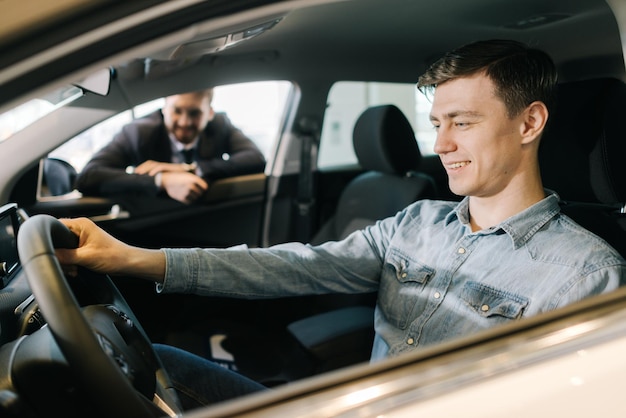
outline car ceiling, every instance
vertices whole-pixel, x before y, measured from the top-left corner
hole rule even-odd
[[[184,73],[187,80],[199,80],[214,85],[258,79],[285,79],[300,82],[308,80],[368,80],[414,82],[429,63],[451,48],[479,39],[506,38],[521,40],[548,51],[559,65],[561,80],[567,80],[608,75],[623,78],[624,65],[618,27],[607,3],[602,0],[527,0],[520,2],[505,0],[425,0],[417,1],[395,0],[355,0],[328,3],[289,12],[270,30],[246,42],[202,57],[191,55],[167,62],[163,59],[181,50],[179,44],[160,50],[150,64],[131,62],[120,71],[126,94],[134,102],[140,103],[156,88],[167,94],[181,88],[177,77],[172,77],[172,84],[168,86],[169,75]],[[226,32],[211,32],[194,36],[191,43],[213,38]],[[251,27],[264,19],[258,16],[255,21],[248,22]],[[268,15],[266,21],[276,18]]]
[[[520,2],[505,0],[366,0],[322,1],[305,0],[288,2],[239,1],[242,7],[247,3],[285,5],[265,9],[265,14],[240,14],[242,20],[224,24],[202,23],[203,15],[194,16],[196,23],[189,26],[174,39],[162,38],[157,51],[145,52],[136,59],[125,58],[123,64],[117,65],[118,86],[125,101],[132,105],[177,91],[221,84],[259,79],[286,79],[300,83],[312,80],[330,83],[335,80],[368,80],[414,82],[429,63],[451,48],[479,39],[498,38],[517,39],[546,50],[557,62],[562,80],[604,76],[614,76],[624,79],[624,63],[619,31],[611,10],[605,0],[527,0]],[[279,18],[280,22],[264,33],[232,47],[205,55],[180,55],[174,60],[167,59],[182,48]]]

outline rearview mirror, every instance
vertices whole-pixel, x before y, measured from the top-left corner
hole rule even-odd
[[[109,68],[98,70],[98,71],[75,83],[73,83],[75,86],[80,88],[85,91],[88,91],[101,96],[106,96],[109,92],[110,87],[111,83],[111,71]]]

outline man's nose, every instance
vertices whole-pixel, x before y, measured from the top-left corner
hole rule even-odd
[[[443,154],[454,150],[455,146],[450,130],[445,128],[444,126],[440,126],[437,130],[437,134],[435,143],[433,149],[436,154]]]
[[[179,124],[183,126],[188,126],[192,124],[193,120],[193,118],[191,118],[188,112],[181,112],[181,113],[179,117]]]

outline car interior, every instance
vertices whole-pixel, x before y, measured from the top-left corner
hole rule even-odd
[[[246,300],[155,292],[154,284],[131,277],[97,277],[85,270],[78,279],[64,278],[50,258],[31,272],[24,265],[58,241],[71,242],[53,219],[85,216],[122,241],[149,248],[250,246],[263,247],[295,240],[312,244],[338,240],[421,199],[461,200],[450,191],[438,156],[419,141],[415,81],[427,66],[449,49],[477,39],[508,38],[524,41],[548,51],[557,64],[560,82],[550,120],[542,138],[539,159],[544,186],[560,194],[562,210],[575,221],[600,236],[626,257],[626,181],[621,170],[626,138],[626,72],[619,23],[616,1],[593,0],[508,2],[492,0],[446,2],[390,0],[261,1],[254,13],[247,13],[245,2],[220,2],[215,11],[206,4],[172,10],[168,17],[137,22],[133,29],[70,55],[76,61],[62,75],[35,72],[4,81],[1,112],[69,84],[82,87],[79,97],[1,140],[3,169],[0,180],[0,244],[16,250],[15,237],[3,237],[4,229],[27,234],[36,247],[18,247],[2,278],[0,293],[0,416],[21,417],[35,404],[33,417],[58,409],[78,416],[92,407],[75,393],[77,379],[95,394],[117,387],[104,401],[120,398],[136,416],[151,415],[127,393],[134,389],[149,398],[154,384],[162,399],[169,400],[167,376],[158,375],[158,358],[134,358],[133,350],[156,342],[178,346],[273,388],[287,387],[319,375],[367,363],[372,345],[375,294],[302,296],[267,300]],[[277,124],[279,130],[267,151],[268,163],[264,172],[215,181],[202,202],[188,206],[167,198],[136,195],[90,196],[80,194],[73,185],[80,169],[53,153],[65,143],[114,116],[169,94],[260,81],[288,81],[289,89]],[[36,46],[34,35],[17,46],[1,43],[8,61],[29,52],[36,53],[81,31],[63,19],[44,46]],[[122,331],[124,352],[103,354],[104,340],[93,341],[88,326],[111,322]],[[71,366],[83,369],[76,378],[59,358],[59,348],[44,352],[52,337],[58,343],[60,336],[87,342],[85,353],[98,352],[93,358],[60,347]],[[81,25],[112,19],[140,6],[108,5],[111,9],[95,18],[81,8]],[[107,355],[116,356],[117,365],[136,367],[138,380],[129,384],[107,368]],[[21,343],[19,376],[25,389],[14,393],[8,364]],[[83,78],[103,66],[107,69],[106,89],[91,87]],[[331,96],[333,86],[346,81],[364,83],[343,99]],[[374,89],[372,82],[409,86],[408,100],[394,90]],[[42,286],[34,286],[24,278],[44,270],[53,272]],[[322,152],[343,158],[344,146],[354,154],[339,163],[323,165]],[[41,221],[24,232],[20,226],[33,217]],[[65,62],[60,58],[50,66],[61,71]],[[30,96],[19,93],[24,84],[31,87]],[[40,242],[39,235],[51,235],[50,242]],[[90,373],[107,376],[100,379],[90,379]],[[89,325],[73,318],[87,316]],[[56,76],[58,81],[44,88]]]
[[[400,109],[393,105],[382,105],[368,108],[358,117],[353,130],[353,142],[359,165],[365,171],[346,184],[340,196],[334,213],[309,241],[313,245],[345,238],[351,233],[393,215],[416,200],[438,197],[434,179],[429,175],[419,171],[422,157],[412,127]],[[329,311],[296,321],[288,326],[288,331],[316,362],[314,370],[330,369],[353,363],[358,358],[365,362],[369,357],[373,336],[375,294],[355,297],[355,306]],[[354,347],[360,348],[356,353]]]
[[[624,209],[626,201],[625,188],[620,174],[621,156],[624,152],[624,128],[618,123],[626,108],[626,87],[622,81],[614,78],[599,78],[560,84],[557,95],[557,105],[542,140],[539,157],[543,181],[546,187],[558,191],[562,201],[562,210],[580,224],[603,238],[622,254],[626,255],[624,228]],[[570,170],[573,165],[577,170]]]

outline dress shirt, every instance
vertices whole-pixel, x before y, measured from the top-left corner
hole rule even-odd
[[[196,161],[197,152],[196,148],[199,142],[199,135],[189,144],[183,144],[171,133],[168,134],[172,151],[172,163],[185,164],[189,165],[189,171],[199,176],[202,176],[202,172]]]
[[[279,244],[269,248],[232,247],[225,249],[163,249],[166,256],[166,273],[164,283],[157,286],[157,291],[244,298],[268,298],[309,294],[378,292],[375,320],[376,334],[372,354],[373,361],[469,334],[500,324],[552,310],[592,295],[610,291],[625,283],[626,261],[603,240],[580,226],[560,212],[558,195],[550,193],[545,199],[493,227],[475,232],[470,229],[468,197],[460,202],[422,200],[411,205],[394,216],[351,234],[346,239],[314,246],[298,243]]]
[[[186,157],[185,152],[187,150],[195,151],[195,147],[196,147],[199,141],[199,137],[196,137],[192,142],[188,144],[184,144],[179,141],[171,132],[168,135],[170,141],[172,152],[172,163],[185,163],[189,164],[192,162],[186,161]]]

